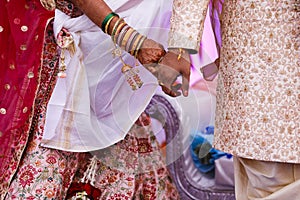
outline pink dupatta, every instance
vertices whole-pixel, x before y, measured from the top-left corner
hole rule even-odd
[[[2,198],[7,187],[16,169],[27,141],[31,124],[33,119],[33,115],[35,96],[39,85],[41,64],[42,60],[42,54],[44,39],[44,33],[48,20],[53,17],[54,13],[43,8],[39,1],[35,0],[30,1],[26,0],[0,0],[0,64],[0,132],[0,199]]]

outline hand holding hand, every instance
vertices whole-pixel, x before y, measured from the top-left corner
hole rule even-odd
[[[150,39],[146,39],[143,43],[142,46],[137,55],[137,59],[157,78],[161,86],[163,91],[170,96],[175,97],[182,95],[179,91],[181,89],[184,96],[188,96],[189,81],[190,75],[190,63],[189,54],[185,50],[179,49],[172,49],[166,53],[162,45]],[[176,82],[178,76],[182,75],[182,84]]]
[[[141,49],[139,49],[137,56],[137,58],[141,64],[145,65],[151,65],[158,62],[166,53],[162,45],[152,40],[147,38],[143,43],[141,47]]]
[[[189,54],[185,50],[179,49],[173,49],[169,51],[168,51],[159,63],[157,67],[158,67],[157,77],[159,81],[162,86],[163,91],[168,94],[175,97],[180,95],[179,88],[182,92],[184,96],[188,96],[189,83],[190,77],[190,61]],[[176,83],[177,77],[181,75],[182,76],[182,80],[181,84]]]

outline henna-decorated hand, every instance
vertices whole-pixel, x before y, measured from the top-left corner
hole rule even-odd
[[[143,44],[137,55],[137,59],[157,78],[161,86],[163,91],[168,95],[174,97],[178,96],[182,93],[178,91],[181,89],[184,96],[188,95],[189,82],[190,72],[190,63],[189,54],[184,51],[181,52],[177,49],[171,50],[166,53],[162,45],[150,39],[146,39]],[[177,77],[182,74],[182,83],[176,83]]]
[[[166,53],[162,45],[152,40],[147,38],[143,43],[137,55],[137,58],[141,64],[146,65],[151,65],[157,63]]]

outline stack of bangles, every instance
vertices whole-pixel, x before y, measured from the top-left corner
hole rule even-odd
[[[117,17],[118,19],[112,28],[111,37],[115,45],[117,45],[127,52],[131,53],[130,54],[136,58],[139,50],[147,37],[139,33],[128,25],[124,20],[124,19],[119,17],[116,13],[112,12],[106,16],[102,23],[101,29],[107,34],[108,34],[108,26],[109,28],[111,22],[114,17]]]

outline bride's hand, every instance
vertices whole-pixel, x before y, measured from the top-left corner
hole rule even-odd
[[[190,62],[189,55],[186,51],[182,50],[176,49],[171,50],[166,53],[162,45],[150,39],[146,39],[143,44],[137,55],[137,58],[141,63],[146,68],[157,78],[160,85],[163,91],[168,95],[174,97],[181,95],[180,89],[185,97],[188,95],[189,82],[190,72]],[[176,83],[177,77],[182,75],[182,83]]]

